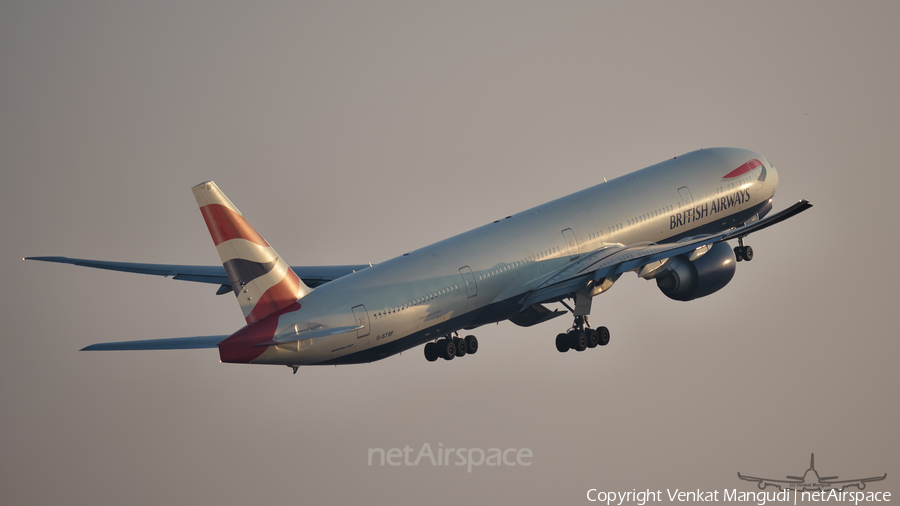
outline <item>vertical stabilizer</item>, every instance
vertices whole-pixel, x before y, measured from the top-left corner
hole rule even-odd
[[[214,182],[208,181],[195,186],[192,190],[229,279],[247,323],[252,323],[272,313],[286,308],[312,291],[300,279],[248,221]]]

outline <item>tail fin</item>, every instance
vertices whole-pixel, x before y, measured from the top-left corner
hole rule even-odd
[[[247,323],[252,323],[270,314],[288,307],[312,291],[299,278],[287,264],[244,217],[212,180],[195,186],[192,190],[218,252]]]

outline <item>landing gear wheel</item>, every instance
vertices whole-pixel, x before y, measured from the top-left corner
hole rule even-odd
[[[578,330],[574,330],[569,333],[570,341],[570,347],[575,350],[580,352],[585,350],[587,347],[587,339],[584,331]]]
[[[583,332],[585,332],[587,340],[586,344],[588,348],[595,348],[599,343],[599,337],[597,329],[587,329]]]
[[[439,351],[439,355],[446,360],[451,360],[455,357],[456,353],[456,349],[453,343],[450,339],[441,339],[436,342]]]
[[[475,354],[478,349],[478,341],[476,337],[472,335],[468,335],[470,336],[466,336],[464,340],[466,345],[468,355],[469,354]]]
[[[467,344],[465,340],[457,337],[452,340],[456,349],[456,356],[461,357],[466,355],[467,351]]]
[[[439,353],[436,344],[433,342],[428,342],[425,346],[424,352],[426,360],[430,362],[434,362],[439,358],[438,355]]]
[[[563,353],[568,351],[570,349],[569,342],[569,336],[566,334],[558,334],[556,341],[556,347],[558,351]]]
[[[603,346],[608,345],[610,338],[610,334],[608,330],[605,326],[602,326],[598,328],[597,327],[596,331],[598,335],[598,345]]]
[[[754,255],[752,247],[748,246],[744,246],[742,236],[739,240],[739,246],[735,247],[734,250],[735,255],[738,262],[745,260],[747,261],[751,261]]]

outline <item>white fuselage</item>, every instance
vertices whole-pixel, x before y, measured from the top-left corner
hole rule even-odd
[[[364,325],[361,329],[337,335],[291,341],[271,346],[252,363],[295,365],[371,362],[458,330],[506,319],[523,308],[517,302],[571,260],[608,244],[660,243],[731,228],[747,220],[776,193],[778,174],[761,154],[742,149],[717,148],[691,152],[516,214],[321,285],[300,300],[301,309],[280,316],[275,338],[299,336],[307,329]],[[763,166],[736,178],[722,179],[725,174],[752,159],[759,159]],[[757,181],[760,170],[768,171],[764,182]]]

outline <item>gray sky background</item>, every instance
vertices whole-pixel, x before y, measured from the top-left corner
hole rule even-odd
[[[0,368],[0,500],[5,504],[214,504],[580,503],[589,488],[616,490],[681,488],[757,490],[735,474],[802,475],[812,451],[820,473],[850,478],[889,474],[867,490],[900,492],[896,259],[900,245],[897,222],[900,11],[898,2],[615,2],[419,2],[397,3],[5,1],[0,6],[0,268],[4,274]],[[215,297],[213,286],[20,260],[22,256],[53,255],[141,262],[213,264],[219,262],[189,187],[213,178],[284,258],[294,265],[376,262],[696,148],[734,145],[757,150],[774,162],[781,178],[776,210],[808,197],[814,209],[749,239],[757,254],[719,294],[689,303],[670,301],[652,284],[628,275],[595,301],[592,321],[612,329],[608,348],[579,354],[556,352],[552,338],[568,324],[560,320],[524,330],[509,323],[478,329],[479,355],[449,362],[426,363],[419,348],[371,365],[290,370],[283,367],[221,365],[214,350],[180,352],[78,353],[94,342],[231,333],[244,323],[232,296]],[[368,467],[367,449],[431,446],[533,449],[531,467]]]

